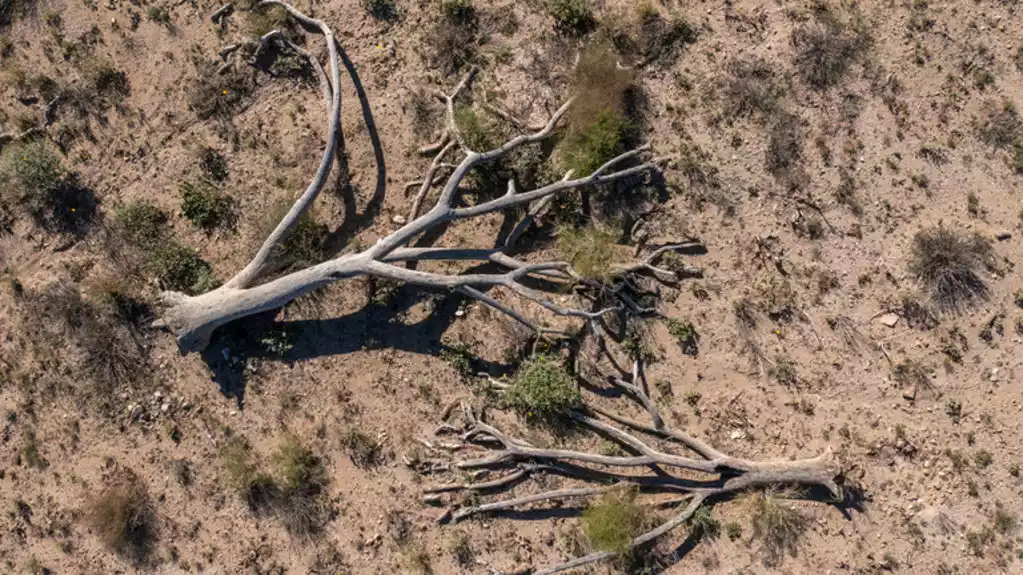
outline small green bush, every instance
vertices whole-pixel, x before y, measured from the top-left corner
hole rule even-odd
[[[230,198],[222,193],[217,187],[204,180],[200,180],[196,183],[184,182],[180,185],[182,215],[197,227],[207,230],[211,230],[230,220],[231,206]]]
[[[471,0],[441,0],[441,12],[445,19],[460,25],[470,25],[474,23],[477,17],[476,10]]]
[[[280,443],[272,458],[277,476],[281,477],[281,483],[286,490],[295,492],[300,491],[307,491],[325,483],[326,477],[322,462],[313,452],[303,445],[294,436],[287,436]]]
[[[610,160],[624,151],[624,146],[628,136],[633,127],[631,121],[620,111],[610,108],[606,108],[596,114],[594,121],[581,127],[573,127],[560,142],[558,152],[562,169],[572,170],[575,177],[585,177]]]
[[[691,321],[687,320],[676,320],[672,319],[668,321],[668,330],[670,334],[677,342],[685,354],[695,356],[698,354],[698,348],[700,336]]]
[[[340,440],[342,448],[346,451],[354,464],[359,467],[371,467],[377,465],[381,459],[381,446],[376,440],[356,428],[350,428],[342,434]]]
[[[167,27],[171,26],[171,16],[169,12],[166,8],[154,6],[150,6],[147,10],[147,18],[151,21],[160,25]]]
[[[229,173],[226,159],[219,151],[212,147],[204,146],[199,152],[198,157],[200,170],[206,177],[215,182],[222,182],[228,178]]]
[[[311,210],[302,216],[284,240],[274,249],[274,257],[293,265],[308,265],[319,263],[323,258],[325,251],[324,245],[330,229],[324,224],[317,221],[315,210]],[[292,201],[285,199],[278,202],[270,209],[257,227],[255,236],[260,244],[268,237],[291,208]]]
[[[156,277],[164,288],[185,293],[191,295],[196,295],[210,291],[219,286],[219,282],[213,274],[211,266],[201,258],[197,251],[172,240],[168,240],[153,248],[148,254],[147,268]]]
[[[558,359],[543,355],[539,355],[526,360],[516,373],[511,385],[505,395],[505,401],[512,408],[529,418],[544,421],[553,421],[564,415],[568,411],[582,406],[581,393],[573,377]]]
[[[0,197],[6,202],[17,203],[25,207],[30,213],[43,213],[51,203],[54,192],[66,175],[59,156],[41,139],[28,142],[11,144],[5,147],[0,155]]]
[[[594,28],[594,18],[588,0],[546,0],[545,7],[548,13],[555,20],[555,29],[559,32],[566,35],[579,36],[587,33]]]
[[[716,538],[720,533],[721,526],[719,521],[713,517],[712,512],[710,507],[700,507],[689,520],[692,530],[693,535],[699,537]]]
[[[166,213],[153,204],[145,200],[141,200],[123,205],[117,211],[115,215],[115,224],[122,236],[133,245],[147,249],[154,247],[162,240],[167,232],[166,227],[168,217]]]
[[[635,502],[635,490],[623,490],[607,494],[584,511],[582,519],[584,535],[594,550],[615,552],[622,554],[630,550],[633,539],[639,535],[647,522],[647,515],[644,509]]]
[[[397,19],[399,15],[398,9],[395,0],[361,0],[363,8],[375,19],[386,21],[393,21]]]
[[[609,279],[612,269],[612,265],[616,259],[617,238],[615,234],[605,232],[593,226],[589,226],[582,228],[575,228],[566,226],[558,231],[556,246],[558,253],[571,264],[573,269],[585,278],[605,281]]]
[[[497,147],[500,143],[499,125],[488,117],[481,117],[473,107],[468,105],[463,105],[456,108],[455,113],[455,123],[461,136],[470,149],[478,151],[486,151]]]

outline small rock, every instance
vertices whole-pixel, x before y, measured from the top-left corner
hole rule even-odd
[[[904,399],[911,401],[915,400],[917,392],[917,388],[915,385],[907,388],[903,390],[902,395]]]
[[[454,315],[459,318],[464,316],[465,315],[465,311],[460,309],[458,311],[457,309]]]
[[[403,225],[407,223],[407,219],[403,216],[399,214],[392,216],[392,222],[398,225]]]
[[[996,237],[997,240],[1001,241],[1005,241],[1011,239],[1012,236],[1010,232],[1002,231],[1004,232],[997,233],[995,237]]]
[[[880,323],[888,327],[893,328],[897,325],[900,319],[900,315],[893,313],[889,313],[881,316],[879,318]]]
[[[159,391],[155,391],[154,394],[154,398],[158,400],[162,398],[162,393]]]
[[[168,412],[170,408],[170,404],[168,403],[163,403],[161,406],[161,412],[166,413]]]

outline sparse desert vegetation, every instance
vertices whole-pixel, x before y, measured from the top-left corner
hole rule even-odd
[[[313,5],[0,1],[0,507],[0,569],[5,573],[820,573],[1014,573],[1023,569],[1018,505],[1022,456],[1015,387],[1021,371],[1023,214],[1018,193],[1023,172],[1023,29],[1015,2],[729,2],[716,6],[654,0],[331,0]]]

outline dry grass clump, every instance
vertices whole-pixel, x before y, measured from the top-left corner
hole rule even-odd
[[[769,494],[757,493],[750,496],[748,500],[748,510],[753,530],[752,539],[761,541],[765,564],[772,567],[780,564],[786,554],[795,556],[798,550],[798,544],[808,525],[807,519],[796,510],[781,503],[778,498]]]
[[[612,266],[617,258],[617,236],[612,233],[606,232],[594,226],[576,228],[565,226],[558,231],[556,248],[562,258],[570,263],[573,269],[584,278],[605,281],[609,280],[612,270]]]
[[[837,85],[843,80],[851,66],[865,56],[873,41],[866,23],[857,11],[850,9],[843,14],[837,13],[824,4],[820,4],[815,7],[812,22],[793,30],[792,43],[795,49],[793,61],[798,74],[808,86],[816,90],[825,90]]]
[[[957,312],[987,298],[989,293],[988,287],[977,273],[990,264],[993,256],[990,242],[978,235],[969,235],[940,227],[923,230],[914,235],[908,267],[937,308],[944,311]]]
[[[589,544],[594,550],[615,552],[622,555],[630,550],[633,539],[641,534],[644,528],[649,522],[648,511],[637,503],[635,490],[618,490],[605,495],[585,510],[582,518],[583,532]]]
[[[213,119],[228,120],[241,108],[254,88],[254,83],[251,75],[242,70],[231,69],[222,74],[217,74],[218,62],[203,62],[196,65],[196,76],[189,91],[188,106],[202,120]]]
[[[757,116],[764,120],[773,117],[782,111],[781,99],[785,93],[775,74],[775,67],[759,57],[745,60],[733,60],[727,67],[728,74],[722,81],[721,93],[724,100],[724,112],[727,117],[734,118]]]
[[[288,435],[281,440],[270,459],[271,472],[264,471],[248,444],[241,440],[232,441],[221,452],[221,460],[231,485],[238,490],[252,512],[259,514],[272,514],[281,520],[287,530],[294,535],[306,537],[319,533],[326,522],[327,512],[322,497],[328,480],[321,459],[294,436]]]
[[[106,545],[115,551],[129,556],[138,561],[144,559],[150,552],[156,537],[156,518],[146,487],[133,473],[127,472],[88,502],[86,518],[93,530]]]
[[[151,377],[149,359],[144,344],[144,336],[141,326],[148,315],[146,307],[122,287],[95,290],[92,298],[86,299],[76,287],[59,281],[33,294],[27,294],[23,302],[23,322],[31,322],[35,346],[39,354],[53,362],[63,363],[85,375],[90,385],[72,387],[75,394],[105,410],[114,408],[118,387],[137,386]]]

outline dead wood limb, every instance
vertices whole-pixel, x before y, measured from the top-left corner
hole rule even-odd
[[[221,20],[226,17],[230,15],[233,11],[234,7],[233,3],[228,2],[219,8],[211,14],[211,19],[212,23],[216,24],[221,25]]]

